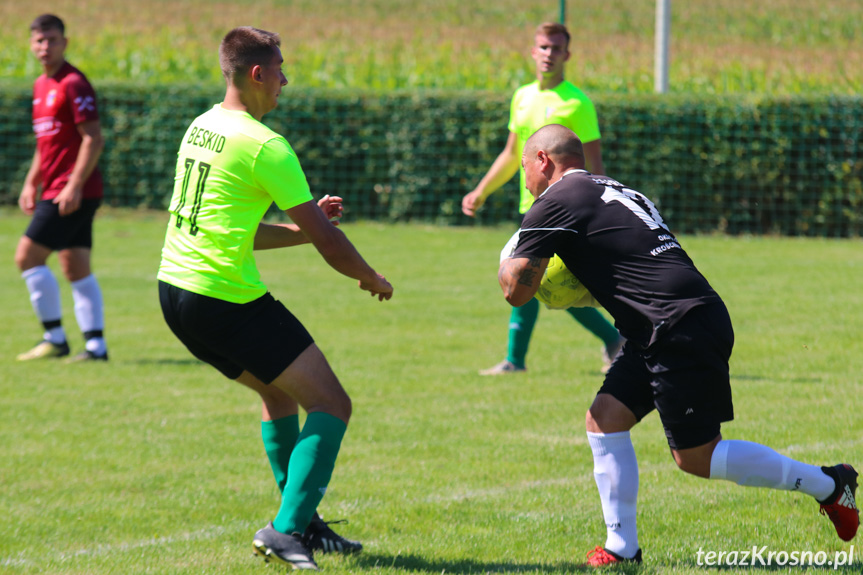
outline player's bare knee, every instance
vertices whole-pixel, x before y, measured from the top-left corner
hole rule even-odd
[[[679,452],[671,450],[671,454],[678,468],[682,471],[687,473],[691,473],[689,463],[685,457],[681,456]]]
[[[688,459],[682,459],[675,457],[675,461],[679,469],[686,473],[699,477],[705,478],[709,478],[709,465],[705,468],[704,464]]]
[[[332,415],[340,418],[346,423],[348,422],[352,414],[352,401],[346,392],[342,389],[335,400],[331,408]]]
[[[308,412],[322,412],[327,413],[342,420],[347,424],[352,414],[352,400],[342,386],[339,384],[337,378],[330,381],[318,381],[316,385],[306,395],[305,402],[300,401],[300,405]]]
[[[345,395],[345,400],[343,406],[343,412],[344,416],[343,419],[347,424],[352,414],[352,401],[349,396]]]
[[[614,433],[628,431],[638,422],[635,416],[625,405],[611,395],[601,393],[596,396],[586,415],[586,428],[589,433]]]
[[[67,266],[61,265],[61,272],[64,278],[70,283],[78,280],[83,278],[78,278]]]
[[[45,259],[38,257],[22,243],[18,245],[15,254],[15,263],[20,272],[24,272],[37,266],[46,264]]]
[[[28,265],[28,261],[26,259],[23,255],[16,251],[15,256],[15,264],[19,271],[22,273],[35,266]]]
[[[601,431],[599,425],[595,419],[591,410],[592,409],[587,409],[585,416],[585,426],[587,431],[591,433],[600,433]]]
[[[600,405],[594,404],[588,410],[586,416],[586,428],[588,432],[595,433],[610,433],[620,431],[617,419],[614,414]]]
[[[82,250],[61,250],[58,254],[58,261],[60,265],[61,272],[68,282],[73,282],[78,281],[87,277],[91,274],[89,255],[85,254]]]
[[[315,412],[321,412],[326,413],[341,420],[347,424],[352,414],[352,404],[350,398],[346,396],[334,401],[330,399],[309,407],[307,411],[310,413]]]
[[[683,450],[671,450],[672,456],[679,469],[689,474],[704,478],[710,478],[710,467],[712,456],[712,452],[715,445],[714,442],[700,447]]]

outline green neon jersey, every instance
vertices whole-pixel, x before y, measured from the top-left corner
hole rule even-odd
[[[509,131],[517,135],[517,156],[520,162],[524,145],[527,139],[538,129],[548,124],[561,124],[571,129],[585,143],[600,139],[600,134],[595,106],[581,90],[568,81],[564,81],[551,90],[539,90],[539,80],[519,88],[513,95],[510,112]],[[525,213],[533,203],[534,198],[526,187],[524,171],[520,167],[520,213]]]
[[[195,119],[187,131],[179,148],[173,195],[169,207],[170,214],[158,279],[185,290],[234,303],[247,303],[265,294],[267,290],[260,277],[253,254],[253,245],[258,225],[273,201],[283,211],[312,200],[308,184],[296,155],[286,140],[245,112],[228,110],[217,106]]]

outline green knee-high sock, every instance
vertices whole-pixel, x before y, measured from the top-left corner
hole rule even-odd
[[[525,360],[532,333],[538,317],[540,305],[538,300],[534,298],[521,306],[512,308],[509,326],[509,332],[507,360],[520,368],[525,368]]]
[[[334,416],[320,412],[309,413],[291,456],[287,482],[282,493],[281,507],[273,523],[275,529],[283,533],[304,532],[323,497],[332,474],[343,436],[346,430],[346,424]]]
[[[290,457],[300,433],[299,417],[297,414],[270,421],[261,421],[261,433],[266,453],[280,493],[283,491],[287,480]]]
[[[605,317],[598,309],[590,307],[582,308],[567,308],[568,313],[588,330],[603,341],[605,346],[611,348],[616,345],[620,337],[617,329]]]

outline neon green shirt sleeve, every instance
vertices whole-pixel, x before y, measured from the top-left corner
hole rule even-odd
[[[255,161],[254,174],[258,185],[269,192],[273,200],[281,210],[287,210],[312,199],[307,180],[296,155],[287,141],[282,136],[268,141],[261,149]]]

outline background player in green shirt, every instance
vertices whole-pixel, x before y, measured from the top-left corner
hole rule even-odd
[[[359,281],[359,287],[384,301],[391,298],[394,288],[365,262],[351,243],[329,219],[342,215],[341,198],[326,196],[316,204],[298,160],[287,141],[260,122],[263,115],[275,108],[285,80],[278,34],[244,26],[228,32],[220,47],[220,63],[227,85],[224,101],[192,122],[180,146],[168,227],[158,276],[160,301],[167,324],[193,355],[255,391],[262,397],[262,433],[266,451],[282,495],[281,507],[272,522],[255,535],[254,548],[263,558],[302,569],[317,569],[310,547],[321,547],[321,533],[309,529],[329,481],[352,409],[351,401],[311,336],[296,318],[267,292],[255,264],[252,250],[285,247],[311,242],[329,265],[342,274]],[[287,212],[294,224],[265,224],[260,221],[273,202]],[[327,531],[340,541],[324,542],[324,551],[343,543],[362,548]],[[299,427],[298,407],[308,412],[303,429]]]
[[[524,142],[540,127],[550,124],[561,124],[573,130],[583,141],[588,170],[595,174],[604,174],[597,116],[593,104],[581,90],[563,78],[565,62],[570,58],[569,45],[570,35],[565,26],[557,23],[544,23],[537,28],[531,53],[536,66],[537,80],[518,89],[512,99],[509,124],[509,137],[504,148],[475,189],[463,197],[462,211],[472,218],[482,206],[489,195],[504,185],[516,172],[520,171],[520,199],[519,212],[523,215],[530,207],[534,199],[525,185],[524,172],[519,166]],[[525,360],[530,340],[539,312],[539,301],[533,299],[522,306],[512,308],[509,329],[508,351],[506,359],[491,368],[479,372],[484,375],[494,375],[524,371],[526,366]],[[603,341],[604,373],[624,341],[612,324],[595,308],[569,308],[570,315]]]

